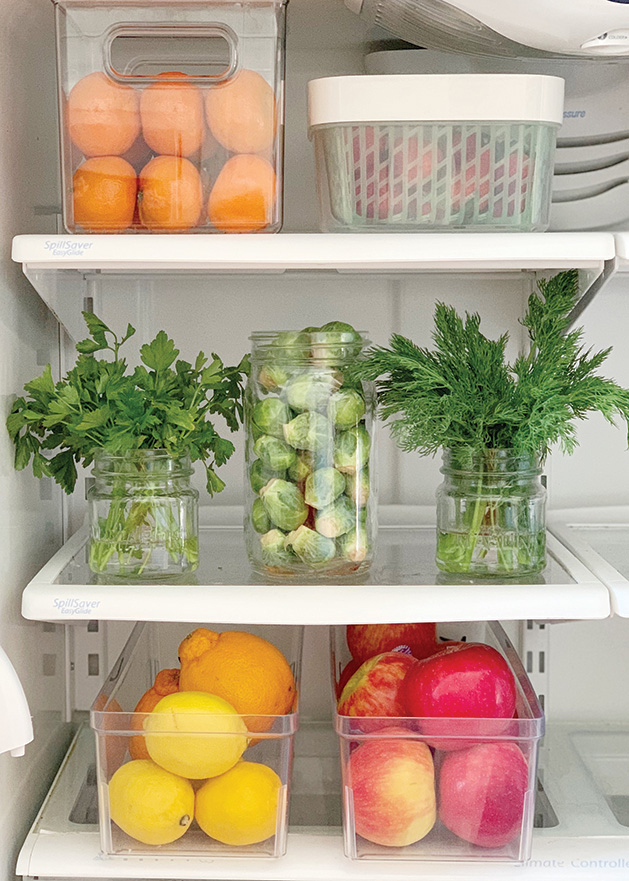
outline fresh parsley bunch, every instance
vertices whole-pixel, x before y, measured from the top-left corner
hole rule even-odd
[[[570,454],[577,444],[575,421],[597,410],[611,423],[618,417],[629,423],[629,391],[597,373],[611,349],[593,353],[582,346],[582,329],[570,330],[570,315],[579,298],[577,270],[570,270],[538,283],[538,292],[531,294],[522,324],[527,329],[531,347],[510,365],[505,358],[508,333],[493,341],[481,334],[479,314],[467,314],[463,320],[452,307],[438,302],[435,312],[434,349],[420,348],[402,335],[393,335],[389,348],[373,347],[354,369],[358,379],[377,380],[380,415],[390,423],[394,440],[404,450],[433,455],[440,449],[466,449],[479,453],[487,449],[510,449],[516,454],[530,454],[544,459],[555,444]]]
[[[243,417],[243,383],[249,369],[248,355],[235,367],[226,367],[217,355],[213,353],[211,363],[201,351],[193,364],[178,359],[179,351],[163,330],[151,342],[140,347],[141,364],[129,373],[125,359],[119,356],[121,347],[136,331],[130,324],[121,338],[93,313],[83,312],[90,337],[77,344],[78,357],[75,365],[60,382],[54,383],[49,364],[41,376],[24,385],[27,397],[20,397],[14,402],[6,426],[15,445],[15,467],[19,470],[26,468],[31,460],[36,477],[51,476],[68,494],[73,491],[77,478],[76,463],[91,464],[97,451],[102,449],[112,455],[120,455],[133,450],[163,449],[173,456],[189,455],[192,462],[203,461],[206,471],[208,492],[212,495],[226,486],[214,470],[230,459],[235,445],[218,434],[209,418],[214,415],[222,416],[231,432],[236,431]],[[107,359],[95,357],[99,352],[109,352],[114,356]]]

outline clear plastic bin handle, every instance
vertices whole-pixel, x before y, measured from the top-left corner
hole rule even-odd
[[[129,85],[145,85],[155,82],[180,82],[180,77],[173,75],[172,80],[168,76],[168,67],[175,73],[186,72],[188,82],[195,82],[201,85],[217,85],[231,79],[239,69],[238,35],[225,23],[203,24],[145,24],[115,24],[106,34],[103,48],[104,70],[115,81]],[[213,66],[219,67],[218,73],[181,71],[177,68],[208,68]],[[121,49],[127,40],[126,48],[132,47],[132,54]],[[198,47],[209,43],[204,53],[198,51]]]

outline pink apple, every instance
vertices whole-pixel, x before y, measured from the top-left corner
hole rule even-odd
[[[495,737],[503,731],[514,714],[517,696],[515,679],[507,662],[499,652],[490,646],[477,643],[466,643],[444,649],[421,661],[410,671],[403,684],[400,697],[407,715],[431,720],[420,723],[422,732],[431,737],[430,744],[441,749],[460,749],[471,743],[455,739],[453,735],[481,738]],[[434,736],[447,738],[437,741]]]
[[[348,648],[353,658],[362,662],[378,654],[391,651],[399,645],[408,645],[414,657],[420,660],[433,653],[437,644],[436,635],[436,625],[432,623],[407,623],[405,624],[382,624],[348,625],[346,633]]]
[[[338,714],[348,716],[373,717],[399,717],[405,715],[400,696],[402,684],[410,670],[420,662],[407,654],[396,652],[388,652],[376,656],[363,663],[348,681],[343,690],[338,703]]]
[[[439,780],[439,815],[443,824],[459,837],[478,846],[492,848],[502,847],[515,839],[521,831],[525,799],[529,784],[528,777],[528,766],[524,755],[516,744],[507,742],[478,744],[467,750],[446,755],[441,765]]]
[[[421,840],[433,827],[436,817],[434,770],[432,755],[425,743],[407,739],[408,732],[398,728],[386,728],[377,737],[363,743],[351,754],[345,773],[345,785],[351,789],[356,833],[372,843],[395,847],[407,846]]]

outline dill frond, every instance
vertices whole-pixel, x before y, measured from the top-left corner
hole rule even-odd
[[[393,334],[389,347],[373,347],[354,369],[355,379],[376,380],[380,416],[389,423],[394,440],[404,450],[433,456],[440,448],[511,449],[519,453],[538,455],[543,461],[554,444],[570,454],[577,445],[575,422],[598,411],[613,425],[619,418],[629,424],[629,391],[597,373],[611,349],[593,353],[582,346],[583,329],[569,330],[570,314],[578,299],[578,271],[570,270],[538,283],[538,291],[529,298],[527,312],[521,322],[528,332],[531,347],[510,365],[505,358],[508,333],[493,341],[482,334],[480,315],[466,313],[465,318],[443,303],[436,304],[432,349],[420,348],[404,336]]]

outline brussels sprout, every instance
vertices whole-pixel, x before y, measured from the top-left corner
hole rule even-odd
[[[332,443],[332,428],[328,420],[321,414],[311,411],[300,414],[284,426],[284,439],[292,447],[302,450],[307,450],[321,456],[326,454]]]
[[[252,506],[251,513],[251,522],[256,532],[261,533],[267,533],[272,528],[272,524],[264,506],[263,502],[261,498],[256,498]]]
[[[327,364],[333,364],[340,363],[355,359],[360,353],[363,344],[360,334],[356,332],[352,326],[344,322],[332,321],[322,326],[312,347],[312,357]]]
[[[328,414],[330,419],[338,429],[347,429],[357,425],[365,414],[366,408],[364,397],[358,391],[351,389],[341,389],[330,397],[328,407]]]
[[[305,481],[312,472],[314,467],[313,463],[312,456],[308,451],[299,453],[295,462],[288,470],[288,477],[295,482],[299,483]]]
[[[356,525],[356,511],[350,499],[346,496],[342,495],[338,499],[328,506],[317,512],[315,518],[315,527],[318,532],[329,538],[335,538],[344,534],[351,530]]]
[[[305,563],[314,567],[325,564],[333,559],[336,554],[336,546],[333,540],[322,535],[303,525],[286,537],[285,542],[286,547],[291,547],[294,553]]]
[[[283,425],[289,421],[291,416],[289,407],[282,401],[278,398],[267,398],[258,402],[254,407],[252,412],[253,428],[261,430],[262,433],[276,437],[283,438]]]
[[[288,331],[278,333],[274,341],[268,346],[266,359],[258,374],[258,381],[266,391],[275,391],[283,387],[291,376],[291,366],[294,362],[307,357],[309,350],[308,338],[300,332]]]
[[[364,561],[369,550],[369,544],[366,530],[362,526],[358,528],[353,528],[348,532],[337,539],[338,554],[348,561],[359,563]]]
[[[311,473],[306,480],[304,497],[307,505],[319,509],[329,505],[345,490],[345,477],[338,471],[331,467],[326,467],[317,470]]]
[[[295,555],[285,545],[286,534],[278,529],[272,529],[260,537],[260,541],[262,557],[264,564],[271,567],[291,565],[295,563]]]
[[[255,442],[253,450],[255,455],[268,467],[276,471],[284,471],[294,463],[297,455],[294,449],[282,440],[269,435],[264,435]]]
[[[295,410],[302,411],[326,410],[331,396],[340,386],[339,378],[331,372],[311,372],[298,375],[289,380],[284,390],[285,395],[289,405]]]
[[[346,485],[345,492],[353,501],[355,505],[361,508],[367,504],[370,493],[370,483],[369,472],[366,468],[356,473],[350,473],[346,474]]]
[[[289,531],[296,529],[306,521],[308,514],[308,509],[299,488],[294,484],[281,479],[273,479],[259,491],[267,513],[273,523],[282,530]]]
[[[276,471],[264,464],[260,459],[256,459],[250,466],[249,474],[251,487],[255,493],[259,493],[262,488],[273,478],[285,478],[285,470]]]
[[[290,376],[289,370],[285,366],[271,364],[267,364],[261,367],[258,376],[258,382],[267,392],[278,391],[286,384]]]
[[[370,452],[370,437],[365,427],[362,424],[338,434],[335,440],[334,453],[334,465],[340,471],[347,474],[354,474],[362,469],[368,463]]]

